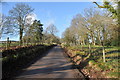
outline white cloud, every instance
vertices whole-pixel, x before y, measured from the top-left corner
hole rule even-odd
[[[34,13],[30,13],[32,14],[28,14],[26,18],[26,23],[28,24],[32,24],[35,19],[37,19],[37,15]]]

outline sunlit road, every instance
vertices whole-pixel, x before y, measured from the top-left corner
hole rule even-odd
[[[22,79],[20,78],[76,78],[76,75],[78,75],[78,73],[80,76],[80,78],[83,78],[82,75],[81,76],[79,73],[78,70],[73,68],[71,63],[65,58],[63,50],[58,46],[55,47],[49,51],[47,55],[41,59],[40,59],[36,62],[26,69],[25,70],[24,72],[20,74],[17,78],[18,78]],[[18,79],[16,79],[18,80],[20,79]]]

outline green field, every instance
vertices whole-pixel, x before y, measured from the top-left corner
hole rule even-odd
[[[96,71],[100,72],[104,72],[106,77],[111,78],[117,78],[120,73],[118,70],[119,66],[119,64],[120,58],[119,60],[120,54],[119,56],[120,52],[120,47],[117,47],[113,46],[109,47],[105,46],[105,58],[106,62],[103,62],[102,46],[91,46],[91,48],[90,50],[88,45],[83,45],[85,46],[77,46],[67,47],[68,50],[72,50],[73,53],[78,54],[81,56],[84,61],[88,61],[89,66],[85,66],[84,69],[89,69],[87,70],[94,69]]]

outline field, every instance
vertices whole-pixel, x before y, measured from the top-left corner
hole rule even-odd
[[[103,55],[102,50],[102,46],[90,46],[90,49],[88,45],[84,45],[86,46],[77,46],[67,47],[67,51],[68,50],[72,53],[76,55],[78,55],[82,58],[80,59],[81,60],[79,64],[77,64],[77,65],[81,66],[78,68],[80,68],[82,72],[91,78],[97,78],[95,77],[102,78],[118,78],[118,77],[120,74],[119,69],[118,71],[120,61],[119,56],[120,58],[120,47],[110,46],[111,47],[105,46],[105,58],[106,62],[103,62],[103,57],[102,57]],[[78,61],[80,60],[77,60],[77,61],[76,62],[74,61],[76,64],[77,62]]]

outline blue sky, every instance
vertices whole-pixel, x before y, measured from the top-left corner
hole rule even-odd
[[[34,7],[34,13],[36,14],[37,18],[38,19],[42,21],[40,22],[44,24],[44,29],[51,23],[53,23],[57,28],[59,32],[58,31],[57,36],[61,37],[63,32],[64,32],[67,27],[69,27],[72,19],[76,14],[81,13],[81,15],[84,10],[85,9],[90,7],[91,5],[91,7],[96,6],[96,5],[91,2],[26,2],[26,4],[29,4],[33,9]],[[13,2],[6,2],[8,3],[4,4],[2,8],[3,8],[3,11],[2,12],[6,15],[8,15],[9,10],[13,9],[11,8],[17,3]],[[9,36],[11,40],[19,40],[19,36]],[[6,36],[3,36],[1,40],[5,40],[8,35],[4,35]]]

